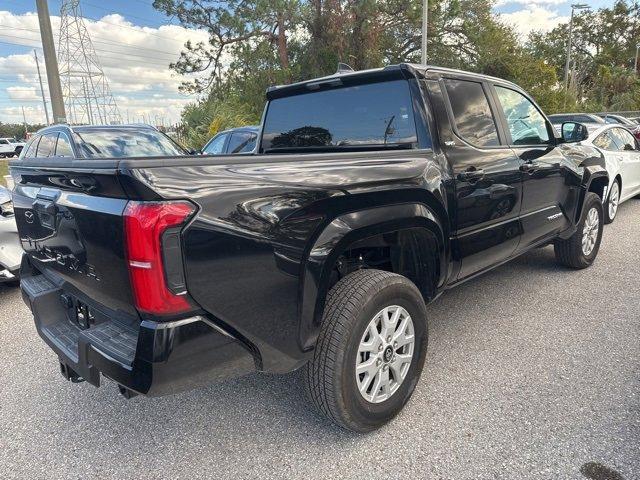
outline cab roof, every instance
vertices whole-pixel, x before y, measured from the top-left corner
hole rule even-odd
[[[466,71],[430,65],[407,63],[401,63],[380,68],[356,71],[342,69],[331,75],[285,85],[269,87],[266,94],[268,100],[304,93],[326,88],[389,80],[415,78],[424,77],[429,72],[453,75],[462,75],[482,80],[487,80],[519,88],[518,86],[509,81],[487,75]]]

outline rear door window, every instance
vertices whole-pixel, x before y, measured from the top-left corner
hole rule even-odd
[[[496,146],[500,144],[495,121],[491,111],[487,97],[481,83],[467,80],[445,79],[444,81],[447,93],[452,110],[458,135],[473,146],[481,147]]]
[[[55,155],[59,157],[72,157],[73,153],[72,148],[65,134],[61,133],[60,132],[57,142]]]
[[[636,143],[635,139],[632,134],[627,131],[620,128],[612,128],[610,133],[618,147],[619,150],[634,150],[636,147]]]
[[[613,141],[608,132],[604,132],[594,139],[593,143],[595,146],[605,150],[618,150],[617,144]]]
[[[255,148],[257,135],[255,133],[247,132],[234,132],[231,136],[227,149],[227,153],[233,154],[240,153],[244,153],[251,152]]]
[[[216,155],[224,153],[224,147],[228,134],[221,134],[212,140],[203,148],[203,154]]]
[[[403,79],[383,82],[341,87],[327,90],[316,91],[270,100],[263,129],[262,146],[265,152],[293,150],[314,150],[318,151],[370,147],[415,147],[417,143],[417,136],[413,110],[413,104],[408,82]]]
[[[48,133],[43,135],[38,145],[36,153],[36,157],[40,158],[44,158],[49,157],[54,155],[56,142],[58,134],[57,132],[53,133]]]

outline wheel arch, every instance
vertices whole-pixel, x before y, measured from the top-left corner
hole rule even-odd
[[[575,223],[577,224],[581,217],[583,211],[586,193],[590,192],[597,193],[604,205],[605,199],[605,191],[610,183],[610,178],[605,168],[596,166],[585,167],[585,171],[583,179],[583,183],[584,187],[580,198],[579,207],[576,212]]]
[[[304,350],[312,348],[319,332],[327,293],[335,282],[335,274],[345,253],[381,250],[389,251],[388,261],[394,266],[386,270],[402,274],[414,281],[426,299],[432,298],[443,284],[446,276],[448,252],[447,243],[448,233],[444,211],[420,202],[407,203],[374,207],[340,215],[325,226],[315,240],[308,253],[303,268],[300,295],[300,342]]]

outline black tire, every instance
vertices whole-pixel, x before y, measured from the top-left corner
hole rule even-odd
[[[617,209],[613,216],[610,215],[611,188],[608,195],[606,203],[603,206],[604,220],[604,224],[612,224],[615,219],[617,215]],[[618,204],[620,197],[620,183],[615,179],[612,185],[612,189],[614,184],[617,185]]]
[[[362,433],[372,431],[380,427],[397,415],[411,397],[421,373],[425,359],[428,339],[425,303],[417,287],[405,277],[380,270],[359,270],[341,279],[328,294],[321,328],[313,358],[306,366],[306,390],[314,406],[324,415],[343,428]],[[410,315],[414,329],[414,343],[413,354],[404,378],[389,398],[379,403],[369,402],[361,395],[356,382],[356,360],[361,340],[369,324],[376,314],[388,306],[402,306]]]
[[[604,223],[604,217],[603,206],[600,197],[596,194],[592,192],[588,192],[586,196],[582,213],[575,232],[568,240],[557,240],[554,244],[555,255],[558,263],[565,266],[576,269],[581,269],[589,267],[595,260],[597,256],[601,242]],[[588,256],[583,252],[582,243],[586,219],[592,209],[595,209],[598,215],[598,220],[597,235],[595,243],[591,251]]]

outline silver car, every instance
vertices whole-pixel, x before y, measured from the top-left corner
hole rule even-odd
[[[0,283],[11,282],[18,282],[18,274],[23,253],[16,225],[11,198],[11,193],[4,187],[0,186]]]

